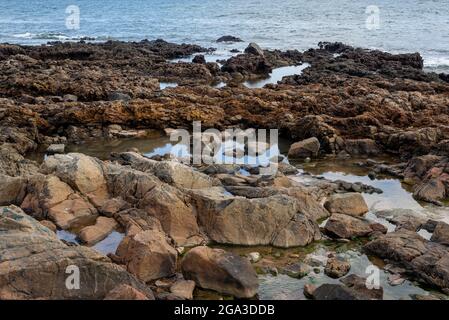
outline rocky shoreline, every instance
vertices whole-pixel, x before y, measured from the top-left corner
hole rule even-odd
[[[382,259],[392,266],[392,281],[417,280],[447,295],[449,287],[449,226],[443,222],[403,215],[392,222],[396,225],[394,232],[366,216],[369,209],[361,194],[383,192],[369,185],[309,177],[315,182],[307,185],[296,178],[301,171],[285,161],[280,163],[276,174],[269,176],[259,175],[259,168],[231,165],[188,166],[168,157],[146,157],[137,150],[110,154],[109,159],[100,159],[80,153],[64,153],[65,145],[100,139],[147,138],[158,132],[191,128],[193,121],[201,121],[203,129],[253,128],[278,129],[283,137],[292,142],[287,158],[302,161],[320,158],[340,159],[363,158],[361,165],[373,176],[395,177],[410,185],[415,199],[443,207],[449,196],[449,85],[446,75],[425,73],[420,54],[393,54],[350,47],[340,43],[320,43],[318,48],[303,52],[263,50],[255,44],[226,60],[208,62],[206,58],[213,48],[146,40],[138,43],[108,42],[100,44],[78,43],[54,43],[44,46],[0,45],[0,255],[0,299],[192,299],[196,290],[210,290],[237,298],[256,298],[259,286],[258,273],[283,274],[298,278],[317,271],[341,282],[300,288],[306,297],[318,299],[383,299],[383,289],[367,290],[362,275],[348,274],[352,264],[334,252],[325,252],[322,257],[292,257],[287,265],[275,266],[257,251],[243,256],[218,246],[261,246],[269,248],[288,248],[305,247],[321,241],[348,242],[361,238],[364,252]],[[304,64],[311,65],[300,74],[284,77],[280,82],[255,89],[246,87],[244,81],[266,78],[275,68]],[[115,231],[123,235],[118,247],[106,256],[91,248]],[[82,284],[80,290],[70,290],[65,287],[66,267],[79,266]],[[80,245],[61,241],[56,234],[61,230],[74,233]],[[29,154],[43,148],[48,151],[41,164],[30,159]],[[397,160],[393,164],[369,159],[387,154]],[[177,83],[177,87],[160,89],[163,82]],[[433,236],[425,240],[418,232],[425,229]],[[172,59],[191,57],[193,62],[177,62]]]

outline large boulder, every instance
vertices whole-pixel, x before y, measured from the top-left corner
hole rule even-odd
[[[444,245],[448,245],[449,247],[449,225],[446,223],[442,222],[438,222],[432,235],[431,240],[432,241],[440,243]]]
[[[199,236],[200,233],[193,207],[188,203],[186,195],[178,189],[172,186],[162,182],[151,173],[132,169],[121,166],[109,165],[107,171],[108,183],[111,194],[116,197],[121,197],[134,206],[147,212],[147,214],[160,220],[164,231],[168,235],[180,246],[186,246],[199,244],[202,240]]]
[[[173,275],[175,271],[177,258],[177,251],[169,245],[163,233],[157,230],[146,230],[131,236],[126,236],[122,241],[117,249],[116,254],[118,258],[126,267],[129,272],[135,275],[141,280],[145,282]]]
[[[344,143],[344,147],[346,152],[353,156],[368,155],[372,156],[373,155],[378,155],[381,151],[379,147],[374,140],[370,139],[346,139]]]
[[[68,184],[60,180],[57,176],[51,175],[36,175],[29,178],[26,190],[26,195],[20,207],[26,212],[38,219],[47,219],[51,220],[59,227],[63,229],[79,228],[94,222],[98,214],[96,209],[89,201],[79,194],[74,191]]]
[[[320,149],[320,144],[319,140],[315,137],[313,137],[295,143],[291,145],[289,150],[288,153],[288,157],[291,158],[297,159],[301,159],[309,157],[311,158],[317,156]]]
[[[96,209],[87,201],[83,198],[78,195],[74,194],[67,199],[60,203],[52,207],[48,211],[48,218],[56,224],[60,228],[65,230],[70,229],[79,228],[90,224],[94,222],[98,215]]]
[[[314,196],[314,190],[307,190],[301,187],[292,187],[288,188],[280,188],[280,192],[281,192],[294,198],[297,199],[297,203],[299,212],[309,217],[314,221],[321,220],[330,216],[330,212],[324,208]]]
[[[264,52],[263,51],[260,47],[260,46],[253,42],[248,45],[244,52],[247,54],[250,54],[263,57],[264,56]]]
[[[187,196],[177,189],[167,184],[162,184],[149,191],[139,203],[138,207],[145,210],[148,214],[158,219],[161,223],[163,230],[175,241],[177,245],[184,246],[193,246],[202,242],[202,239],[195,214],[195,210],[187,201]]]
[[[334,237],[348,239],[355,237],[362,237],[367,236],[373,232],[369,222],[363,219],[342,214],[333,214],[326,223],[324,228],[326,232],[330,235]]]
[[[206,247],[196,247],[188,252],[183,259],[181,267],[184,278],[195,281],[196,285],[202,288],[214,290],[221,293],[230,294],[239,298],[250,298],[256,295],[258,288],[258,280],[257,275],[248,260],[237,255],[220,249],[213,249]]]
[[[438,243],[428,241],[415,232],[403,229],[381,236],[368,243],[364,247],[365,251],[369,254],[375,255],[381,258],[386,259],[393,263],[406,267],[417,279],[439,288],[449,288],[449,247]]]
[[[33,176],[28,179],[28,183],[25,191],[26,195],[21,205],[21,208],[34,217],[42,219],[46,218],[49,209],[61,203],[66,200],[76,192],[67,184],[54,175],[48,175],[46,176],[38,174]]]
[[[88,197],[95,203],[100,204],[108,198],[108,192],[107,185],[102,166],[102,162],[97,159],[78,153],[69,153],[69,154],[49,156],[44,162],[42,166],[43,173],[52,173],[57,176],[63,181],[69,185],[75,190]]]
[[[449,175],[445,174],[444,176],[437,177],[428,179],[416,185],[414,189],[413,196],[415,199],[437,204],[440,205],[440,201],[447,198],[449,194],[446,185],[447,183],[449,186]]]
[[[346,193],[342,194],[335,194],[326,200],[324,207],[331,213],[345,214],[353,216],[361,216],[368,212],[368,207],[362,195],[358,193]]]
[[[120,266],[114,264],[106,257],[92,249],[80,246],[67,246],[58,239],[54,232],[50,230],[26,214],[18,207],[0,207],[0,299],[103,299],[112,290],[120,285],[128,285],[142,292],[149,298],[153,297],[151,290]],[[68,276],[75,275],[76,270],[79,270],[79,289],[73,289],[70,285],[75,285]]]
[[[4,174],[0,174],[0,205],[20,204],[23,199],[25,195],[25,191],[26,187],[27,179],[23,177],[12,177]]]
[[[282,247],[304,246],[315,240],[322,239],[318,226],[315,221],[303,214],[298,212],[298,207],[296,199],[285,195],[276,195],[265,198],[248,199],[227,194],[221,187],[200,190],[192,190],[190,194],[192,198],[192,203],[195,205],[199,223],[212,241],[225,244],[248,245],[271,245]]]
[[[123,165],[128,165],[137,170],[150,173],[157,177],[162,181],[178,187],[192,189],[207,188],[219,184],[219,182],[205,174],[195,170],[193,168],[176,161],[157,161],[149,159],[137,153],[129,152],[124,152],[126,153],[113,154],[112,159]]]

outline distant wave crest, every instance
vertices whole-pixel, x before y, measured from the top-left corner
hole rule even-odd
[[[15,38],[27,39],[40,40],[46,40],[69,41],[78,41],[83,40],[90,41],[94,41],[109,40],[113,38],[109,37],[97,37],[82,35],[70,36],[63,33],[55,32],[34,33],[26,32],[27,33],[16,34],[12,36]]]

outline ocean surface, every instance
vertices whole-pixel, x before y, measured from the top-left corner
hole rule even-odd
[[[57,40],[74,41],[85,38],[91,41],[104,41],[110,39],[130,41],[161,38],[178,43],[194,43],[209,47],[215,47],[222,53],[234,48],[243,49],[252,40],[265,48],[292,49],[304,50],[316,46],[319,41],[339,41],[355,46],[380,49],[394,53],[419,52],[423,55],[427,70],[449,73],[449,0],[285,0],[281,1],[263,0],[113,0],[106,1],[94,0],[0,0],[0,42],[4,42],[35,45]],[[222,35],[233,35],[241,38],[246,42],[233,44],[218,44],[214,41]],[[76,17],[77,12],[66,8],[74,5],[79,9],[79,26]]]

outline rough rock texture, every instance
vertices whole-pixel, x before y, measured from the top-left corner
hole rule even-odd
[[[312,294],[314,299],[319,300],[383,300],[383,287],[369,289],[366,284],[366,279],[353,274],[347,277],[340,280],[343,284],[324,284],[314,290]]]
[[[152,291],[145,286],[123,268],[113,263],[106,257],[89,248],[80,246],[67,246],[57,239],[55,233],[51,231],[21,211],[18,207],[0,207],[0,299],[103,299],[111,290],[120,285],[128,285],[144,293],[148,298],[152,297]],[[71,290],[66,287],[67,278],[74,272],[68,266],[75,266],[79,267],[80,285],[80,290]]]
[[[431,240],[432,241],[440,243],[444,245],[448,245],[449,247],[449,225],[443,222],[437,222],[436,226],[432,235]]]
[[[326,232],[332,236],[340,238],[349,239],[356,237],[362,237],[367,236],[373,232],[369,222],[363,219],[342,214],[333,214],[326,223],[324,228]]]
[[[45,173],[52,173],[69,185],[75,190],[88,197],[97,203],[102,203],[108,196],[108,192],[106,180],[104,176],[102,165],[97,159],[78,153],[70,153],[65,155],[56,155],[48,157],[43,164],[43,169]]]
[[[98,217],[95,224],[91,226],[88,226],[82,229],[79,234],[79,239],[84,243],[88,245],[92,245],[102,240],[108,236],[118,225],[114,219],[105,217]]]
[[[206,247],[196,247],[188,252],[183,259],[181,267],[184,278],[195,281],[196,285],[200,287],[232,295],[239,298],[251,298],[257,293],[258,287],[258,280],[256,274],[248,260],[232,253],[219,249],[213,249]]]
[[[219,243],[249,245],[272,245],[280,247],[303,246],[321,237],[317,224],[312,220],[299,212],[295,199],[284,195],[277,195],[265,198],[250,199],[224,194],[220,188],[212,189],[192,191],[191,196],[196,207],[199,222],[211,239]]]
[[[327,262],[325,269],[325,274],[332,278],[339,278],[347,274],[350,270],[351,266],[349,262],[342,259],[336,258],[329,258]]]
[[[289,150],[288,153],[289,158],[296,158],[298,159],[310,157],[310,158],[315,157],[317,156],[320,149],[320,144],[319,140],[315,137],[313,137],[295,143],[291,145]]]
[[[449,288],[449,248],[438,243],[427,241],[415,232],[401,229],[401,230],[381,236],[365,245],[364,249],[369,253],[391,261],[406,267],[416,278],[433,286],[440,288]]]
[[[104,299],[105,300],[154,300],[153,296],[148,297],[145,293],[141,292],[134,288],[128,285],[119,285],[108,293]]]
[[[177,256],[177,251],[167,243],[164,234],[156,230],[146,230],[138,233],[132,236],[128,236],[124,238],[117,249],[116,254],[126,267],[129,272],[135,275],[140,279],[145,282],[173,275],[175,271]]]
[[[191,300],[193,299],[193,294],[195,287],[195,282],[191,280],[180,280],[176,282],[170,287],[170,292],[176,296],[184,299]]]
[[[328,211],[332,213],[345,214],[353,216],[361,216],[368,212],[368,207],[362,195],[358,193],[349,193],[345,194],[337,194],[333,195],[325,202],[324,206]]]
[[[219,182],[205,174],[197,171],[188,166],[175,161],[157,161],[146,158],[136,153],[127,152],[127,153],[114,154],[112,158],[113,159],[124,165],[129,165],[134,169],[141,171],[150,173],[156,176],[162,181],[181,188],[196,189],[206,188],[218,185]]]

